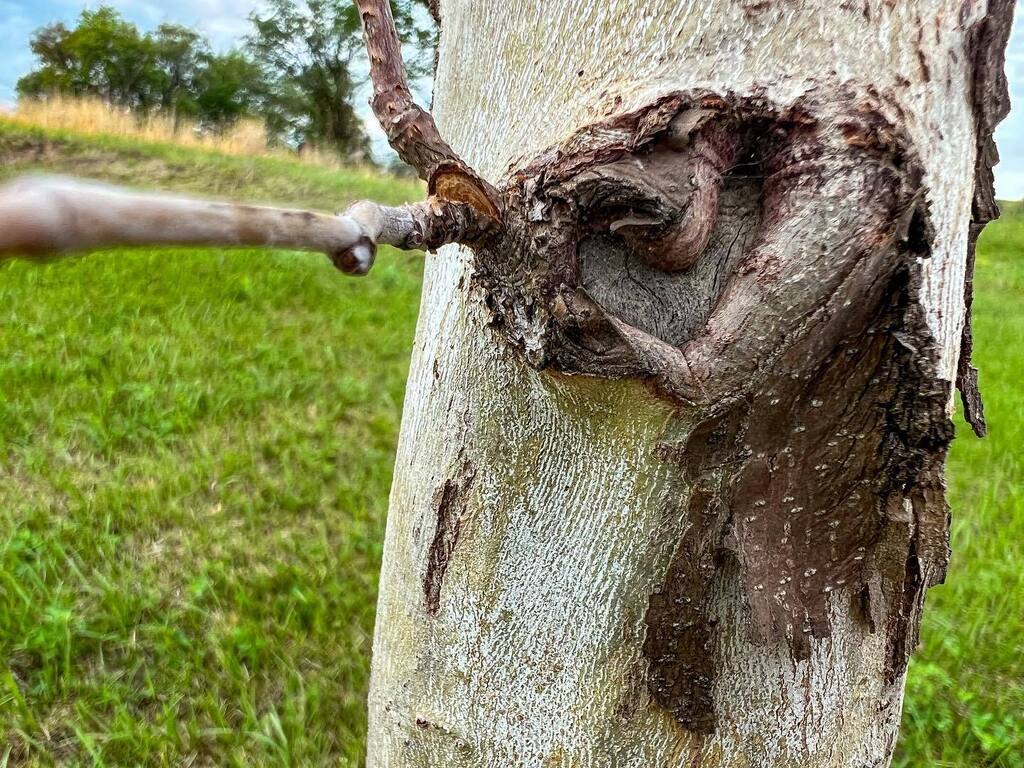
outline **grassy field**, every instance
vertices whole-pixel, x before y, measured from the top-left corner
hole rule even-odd
[[[0,119],[10,127],[73,132],[78,135],[103,138],[118,137],[136,142],[171,144],[236,156],[286,158],[294,163],[340,168],[343,161],[332,153],[307,145],[301,156],[286,147],[268,145],[268,137],[263,121],[253,118],[243,118],[222,132],[204,131],[198,123],[158,112],[143,116],[120,108],[113,108],[101,99],[88,97],[65,98],[59,95],[52,95],[43,100],[23,99],[9,112],[0,111]]]
[[[368,280],[345,279],[320,256],[286,253],[153,250],[105,253],[44,267],[15,263],[0,267],[0,765],[360,766],[365,728],[364,702],[386,499],[419,294],[420,258],[386,251]],[[982,442],[961,433],[950,462],[955,557],[948,585],[931,592],[922,650],[912,664],[899,766],[1024,766],[1024,470],[1019,440],[1024,422],[1024,258],[1024,214],[992,225],[983,238],[978,267],[977,336],[992,435]],[[364,173],[342,174],[271,159],[228,158],[180,148],[34,132],[0,124],[0,177],[35,167],[239,198],[339,208],[354,195],[395,202],[421,195],[418,187]]]

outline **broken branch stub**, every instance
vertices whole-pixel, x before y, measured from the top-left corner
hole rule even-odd
[[[345,212],[338,215],[133,191],[110,185],[59,177],[24,177],[0,188],[0,259],[17,256],[39,259],[100,248],[151,245],[231,246],[275,247],[324,252],[341,271],[353,275],[364,275],[371,269],[379,243],[405,249],[436,248],[447,242],[476,243],[491,232],[487,222],[471,214],[466,204],[447,202],[433,196],[422,202],[392,208],[368,201],[356,202]]]
[[[374,91],[371,106],[391,145],[401,159],[417,171],[421,178],[428,182],[430,193],[450,202],[467,204],[480,216],[500,221],[501,217],[498,192],[465,163],[441,136],[431,114],[415,103],[408,85],[401,53],[401,45],[391,10],[389,0],[356,0],[363,26],[364,38],[370,61],[370,74]]]

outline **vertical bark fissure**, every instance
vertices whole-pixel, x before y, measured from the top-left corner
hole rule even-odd
[[[427,613],[436,614],[440,606],[442,588],[449,564],[460,536],[462,524],[468,501],[468,497],[475,475],[475,469],[469,461],[465,460],[456,476],[445,480],[437,491],[433,503],[436,514],[436,523],[431,543],[428,549],[426,567],[423,581],[424,601]]]

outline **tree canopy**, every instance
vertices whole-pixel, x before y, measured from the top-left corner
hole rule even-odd
[[[272,131],[286,135],[295,142],[307,141],[333,147],[346,153],[366,151],[366,134],[354,107],[355,92],[365,80],[367,68],[358,11],[352,0],[269,0],[265,14],[254,13],[250,16],[254,29],[248,40],[248,49],[261,65],[268,84],[267,119]],[[425,0],[401,0],[392,4],[400,36],[412,48],[413,74],[421,73],[423,53],[433,50],[435,31],[424,8]]]
[[[154,32],[142,33],[112,8],[104,6],[94,10],[83,10],[72,29],[61,22],[45,26],[34,33],[30,46],[40,65],[18,81],[17,90],[22,97],[39,97],[54,93],[73,96],[96,96],[114,105],[144,112],[159,109],[176,116],[189,116],[216,128],[224,126],[243,114],[257,112],[264,89],[261,69],[242,52],[213,53],[204,39],[192,29],[174,24],[161,24]]]
[[[286,144],[312,143],[348,156],[368,154],[368,139],[355,107],[356,94],[366,80],[367,65],[360,35],[360,20],[355,5],[347,0],[270,0],[263,12],[250,15],[253,29],[242,48],[216,54],[199,32],[177,24],[163,24],[150,32],[142,32],[109,5],[82,11],[73,27],[57,22],[35,31],[30,44],[39,65],[17,83],[19,96],[37,98],[57,93],[69,96],[92,96],[144,114],[158,110],[178,118],[188,117],[213,130],[222,129],[246,114],[263,118],[272,137]],[[408,44],[412,75],[422,74],[432,53],[435,31],[422,0],[401,0],[393,5],[402,41]]]

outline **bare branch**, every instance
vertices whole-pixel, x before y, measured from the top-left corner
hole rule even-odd
[[[428,182],[431,193],[449,201],[466,203],[485,216],[500,220],[499,197],[497,191],[473,171],[442,138],[431,115],[415,103],[406,80],[406,74],[401,55],[401,46],[388,0],[355,0],[363,23],[364,36],[370,60],[370,73],[374,89],[372,108],[391,145],[402,159],[416,170]]]
[[[488,235],[489,229],[479,224],[466,205],[430,198],[423,202],[394,208],[367,201],[358,202],[343,214],[337,215],[130,191],[110,185],[67,178],[39,176],[21,179],[0,188],[0,259],[16,256],[38,259],[105,247],[151,245],[264,246],[324,252],[343,273],[365,275],[373,264],[378,243],[406,249],[433,248],[448,242],[474,242]]]

